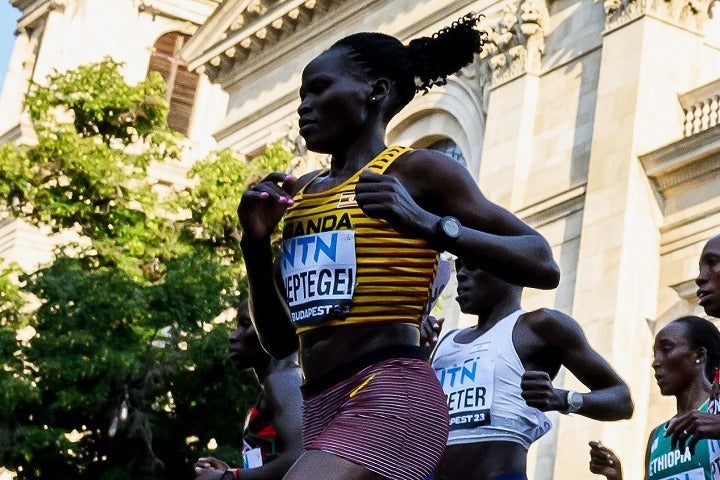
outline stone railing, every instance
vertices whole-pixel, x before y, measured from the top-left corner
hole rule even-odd
[[[683,109],[684,114],[683,137],[689,137],[719,124],[720,122],[720,78],[712,82],[684,94],[679,95],[679,100]]]

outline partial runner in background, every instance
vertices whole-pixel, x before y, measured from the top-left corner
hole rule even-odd
[[[551,428],[551,422],[543,412],[556,411],[567,414],[572,413],[599,420],[616,420],[629,418],[634,410],[628,387],[609,364],[589,344],[579,324],[569,316],[556,310],[544,309],[527,312],[520,308],[522,287],[501,280],[465,259],[457,259],[457,300],[463,313],[478,315],[477,324],[468,328],[453,330],[441,339],[431,357],[432,365],[444,390],[450,415],[450,432],[446,451],[435,473],[434,480],[526,480],[527,448]],[[551,383],[563,365],[590,390],[583,393],[556,388]]]
[[[226,463],[213,457],[200,458],[194,467],[199,480],[237,479],[250,480],[281,480],[302,452],[301,431],[302,402],[300,388],[302,377],[295,352],[280,360],[275,360],[262,349],[251,321],[247,300],[238,307],[237,328],[230,336],[230,359],[237,370],[253,369],[260,384],[261,391],[255,403],[248,412],[243,429],[244,446],[243,450],[244,466],[233,469]]]
[[[720,364],[720,332],[711,322],[696,316],[686,316],[669,323],[656,334],[653,350],[654,354],[652,365],[657,383],[663,396],[675,396],[677,412],[674,417],[653,429],[648,440],[645,457],[645,480],[654,480],[680,478],[690,480],[717,480],[717,466],[720,459],[720,446],[717,440],[710,440],[696,434],[697,430],[686,428],[686,423],[678,423],[678,419],[689,419],[698,411],[700,417],[712,420],[717,416],[707,412],[716,408],[716,397],[711,380]],[[590,471],[604,476],[610,480],[623,480],[621,461],[614,452],[600,442],[594,440],[590,445]],[[670,429],[674,424],[674,432]]]

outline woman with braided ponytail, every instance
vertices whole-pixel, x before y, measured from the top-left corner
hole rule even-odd
[[[541,288],[555,288],[560,277],[547,241],[509,212],[486,200],[465,168],[439,152],[385,145],[387,124],[417,93],[444,83],[447,77],[471,62],[484,43],[475,16],[469,15],[431,37],[414,40],[407,46],[392,36],[376,33],[358,33],[341,39],[309,63],[302,73],[299,130],[310,150],[332,155],[330,168],[296,179],[284,173],[274,172],[244,194],[238,212],[243,231],[242,246],[250,286],[253,320],[264,348],[278,359],[298,348],[304,375],[303,440],[305,452],[287,474],[286,479],[427,479],[442,455],[448,435],[448,412],[443,392],[419,345],[419,323],[433,283],[439,251],[445,250],[473,261],[509,282]],[[285,215],[282,249],[274,263],[269,237]]]

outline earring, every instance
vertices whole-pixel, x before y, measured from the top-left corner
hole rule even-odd
[[[372,96],[371,99],[371,101],[376,101],[376,97],[374,96]]]
[[[698,359],[696,359],[695,362],[696,364],[700,364],[700,360]]]

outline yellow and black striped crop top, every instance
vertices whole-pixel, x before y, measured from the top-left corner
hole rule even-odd
[[[304,193],[304,186],[294,198],[295,202],[287,209],[280,255],[283,286],[293,321],[299,332],[322,326],[374,323],[402,322],[418,324],[423,310],[428,300],[438,261],[438,253],[424,240],[406,237],[392,228],[383,220],[372,219],[365,215],[355,202],[355,188],[362,170],[340,185],[324,192]],[[400,156],[410,149],[402,147],[388,147],[364,167],[381,174]]]

